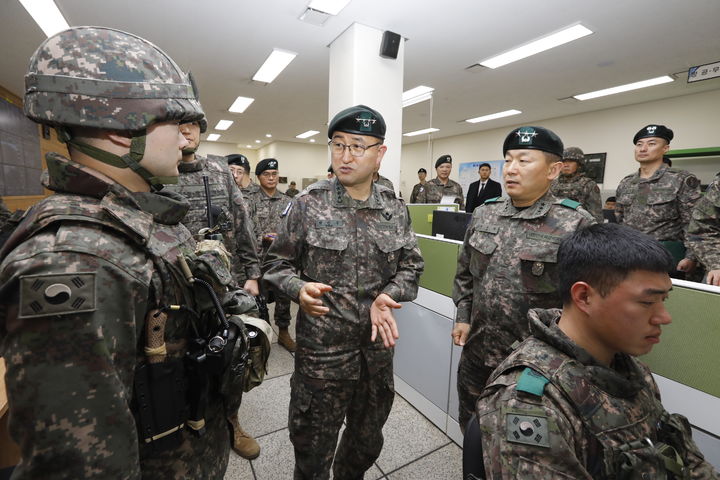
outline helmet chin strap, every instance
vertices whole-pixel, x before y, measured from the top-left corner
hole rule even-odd
[[[130,168],[144,180],[150,187],[152,191],[158,191],[162,189],[164,184],[175,184],[179,181],[177,176],[154,176],[146,169],[140,165],[145,152],[147,132],[144,130],[133,132],[129,153],[119,156],[73,138],[68,129],[61,127],[56,127],[59,140],[72,146],[83,153],[97,160],[114,167],[119,168]]]
[[[182,154],[184,155],[195,154],[197,151],[199,147],[200,146],[193,148],[187,148],[182,150]]]

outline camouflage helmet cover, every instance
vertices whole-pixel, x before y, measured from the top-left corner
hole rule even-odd
[[[150,42],[130,33],[103,27],[74,27],[54,35],[41,44],[31,58],[26,77],[25,114],[34,121],[55,126],[83,126],[114,130],[140,131],[157,122],[177,120],[182,122],[197,121],[204,115],[191,80],[168,55]]]
[[[584,165],[584,152],[578,147],[567,147],[563,152],[562,157],[563,161],[574,161],[578,163],[578,165]]]

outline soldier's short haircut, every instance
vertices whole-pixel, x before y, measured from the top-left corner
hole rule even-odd
[[[558,162],[562,162],[562,157],[558,155],[552,153],[546,152],[541,152],[545,154],[546,161],[550,164],[552,164]]]
[[[646,271],[662,273],[672,273],[675,269],[675,262],[671,253],[656,240],[645,234],[624,225],[611,223],[593,225],[579,230],[565,237],[559,246],[557,267],[559,274],[559,291],[564,305],[571,304],[570,288],[577,282],[586,282],[599,292],[604,298],[633,271]]]

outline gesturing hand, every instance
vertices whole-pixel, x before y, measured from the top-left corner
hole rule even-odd
[[[382,293],[373,301],[370,310],[370,317],[372,325],[371,336],[371,341],[375,341],[378,333],[382,339],[385,347],[387,348],[395,345],[395,340],[399,338],[397,326],[394,317],[392,313],[392,309],[398,309],[402,306],[393,300],[389,295]]]
[[[329,308],[325,306],[320,298],[323,294],[332,290],[331,286],[325,284],[314,282],[309,282],[304,284],[299,293],[299,303],[304,312],[315,317],[321,316],[329,312]]]

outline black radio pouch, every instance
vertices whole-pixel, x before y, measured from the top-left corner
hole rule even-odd
[[[182,442],[182,432],[186,418],[186,410],[185,406],[186,392],[184,365],[182,359],[168,359],[158,363],[142,363],[135,369],[134,391],[138,409],[140,441],[149,446],[153,454],[178,447]]]

